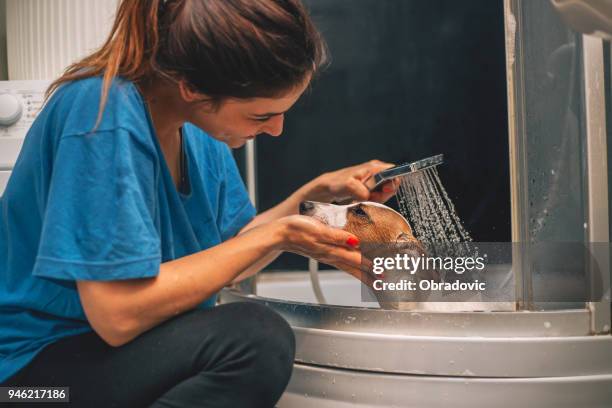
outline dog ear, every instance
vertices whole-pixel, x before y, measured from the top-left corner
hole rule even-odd
[[[428,255],[427,247],[424,245],[414,237],[408,234],[403,233],[398,236],[395,245],[397,253],[402,253],[414,258],[423,257],[427,257]],[[429,279],[437,282],[441,282],[441,276],[439,271],[435,269],[426,269],[420,268],[417,272],[417,277],[420,279]]]
[[[414,240],[409,234],[404,233],[400,233],[400,234],[396,239],[396,243],[404,242],[408,242]]]
[[[421,254],[425,256],[426,252],[424,245],[410,233],[401,232],[396,238],[395,244],[397,248],[402,248],[412,250]]]
[[[411,235],[402,233],[397,237],[393,247],[395,251],[399,253],[403,253],[407,254],[411,256],[418,257],[424,255],[425,253],[424,249],[421,243],[413,237]]]

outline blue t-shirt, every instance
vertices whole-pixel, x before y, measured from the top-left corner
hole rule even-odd
[[[229,148],[187,122],[182,128],[190,188],[188,196],[178,192],[165,161],[142,97],[132,82],[116,79],[111,87],[103,117],[97,128],[92,132],[98,113],[102,81],[96,77],[65,84],[54,94],[31,127],[0,203],[0,381],[6,380],[24,366],[44,347],[61,338],[91,331],[76,290],[76,280],[112,280],[153,277],[158,274],[160,263],[185,256],[216,245],[233,236],[256,215]],[[214,296],[200,307],[214,306]]]

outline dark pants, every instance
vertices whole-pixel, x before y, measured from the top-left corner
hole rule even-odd
[[[275,311],[256,303],[245,302],[223,305],[207,310],[197,310],[180,315],[161,324],[121,347],[113,348],[92,332],[63,339],[47,347],[28,365],[8,381],[9,385],[28,386],[70,386],[70,407],[152,407],[156,408],[167,407],[177,408],[190,407],[273,407],[283,392],[290,378],[295,350],[295,340],[289,325]]]

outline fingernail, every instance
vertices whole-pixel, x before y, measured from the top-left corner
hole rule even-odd
[[[348,245],[354,248],[358,246],[359,244],[359,240],[355,237],[349,237],[346,242],[347,244]]]
[[[389,186],[385,186],[384,188],[383,186],[383,192],[386,192],[387,193],[395,191],[393,187]]]

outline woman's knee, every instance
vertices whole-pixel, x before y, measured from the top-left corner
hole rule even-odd
[[[252,370],[254,374],[261,370],[265,371],[264,375],[275,376],[282,381],[284,376],[288,380],[292,369],[295,353],[295,338],[292,330],[288,323],[277,313],[268,307],[254,302],[239,302],[227,305],[233,309],[234,318],[232,322],[234,329],[241,337],[242,344],[252,360]]]
[[[245,342],[256,351],[261,354],[266,354],[272,356],[278,361],[284,361],[292,364],[295,353],[295,338],[292,330],[288,323],[279,314],[268,307],[258,303],[250,302],[238,302],[229,305],[234,311],[234,318],[231,323],[235,325],[234,328],[240,335]]]

